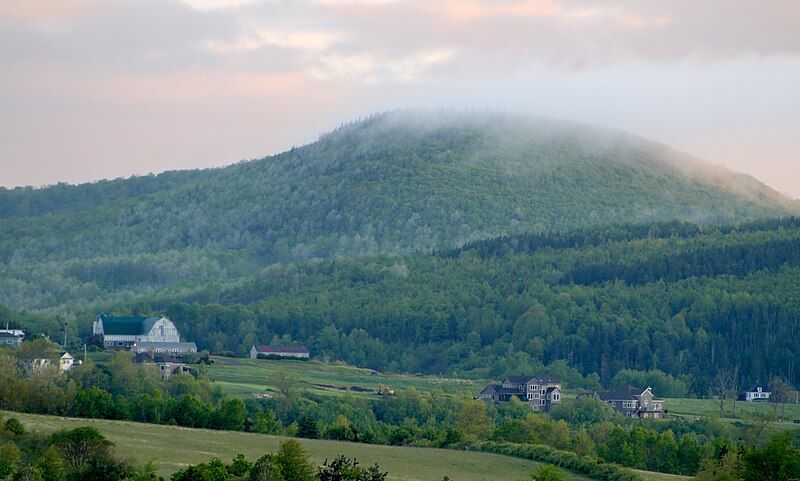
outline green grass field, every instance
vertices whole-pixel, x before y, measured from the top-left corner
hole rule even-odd
[[[771,424],[769,428],[771,432],[800,429],[800,424],[796,424],[792,421],[800,418],[800,404],[785,404],[737,402],[735,417],[733,411],[733,405],[731,401],[725,401],[724,414],[720,417],[728,422],[739,423],[760,414],[775,412],[779,420]],[[691,417],[715,415],[720,415],[719,402],[709,399],[696,399],[666,398],[664,404],[665,408],[669,411],[671,415]]]
[[[389,375],[375,372],[369,369],[358,368],[350,366],[324,363],[317,361],[239,359],[220,357],[213,357],[214,363],[208,370],[209,378],[220,385],[226,393],[242,396],[249,396],[255,393],[275,393],[274,380],[278,370],[284,370],[290,376],[299,382],[304,390],[318,394],[331,395],[343,395],[349,388],[353,394],[372,396],[380,383],[386,385],[393,389],[404,390],[412,387],[424,393],[440,388],[446,393],[454,393],[460,391],[468,391],[473,394],[478,392],[485,386],[485,382],[410,375]]]
[[[129,457],[139,462],[153,460],[162,475],[168,475],[184,466],[206,461],[212,457],[219,457],[227,462],[237,453],[243,453],[252,460],[264,454],[277,450],[279,443],[286,438],[248,433],[216,431],[116,421],[67,418],[4,412],[3,417],[15,417],[21,420],[28,429],[48,433],[63,427],[70,428],[87,425],[95,426],[116,445],[116,453],[123,457]],[[514,481],[526,479],[539,464],[530,461],[492,454],[438,449],[381,446],[320,440],[300,440],[314,462],[320,464],[326,459],[341,454],[357,458],[362,465],[377,463],[389,473],[389,479],[398,480],[440,481],[446,474],[452,481]],[[574,480],[586,480],[576,476]]]
[[[672,413],[686,415],[705,416],[720,413],[719,405],[718,401],[707,399],[696,399],[666,398],[663,405]],[[726,400],[724,405],[725,413],[723,417],[728,418],[741,418],[761,413],[771,412],[776,409],[779,417],[781,414],[782,405],[770,403],[757,403],[736,401],[736,416],[733,415],[733,405],[731,401]],[[784,414],[783,418],[790,422],[794,419],[800,419],[800,404],[786,404],[784,407]]]
[[[72,428],[80,426],[94,426],[115,444],[117,455],[142,463],[152,460],[161,474],[166,476],[187,465],[206,461],[215,456],[228,461],[237,453],[243,453],[251,460],[277,449],[279,444],[287,438],[249,433],[207,430],[107,420],[69,418],[9,412],[0,412],[3,418],[16,417],[30,430],[49,433],[61,428]],[[314,462],[318,464],[339,454],[357,458],[362,465],[377,463],[388,472],[390,480],[417,481],[440,481],[445,474],[453,481],[509,481],[530,480],[529,475],[538,467],[538,463],[516,458],[492,454],[441,449],[383,446],[331,441],[302,439],[301,442]],[[638,471],[647,481],[689,481],[689,477]],[[571,481],[589,481],[584,477],[571,475]]]

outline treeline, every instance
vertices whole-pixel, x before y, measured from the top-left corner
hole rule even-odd
[[[605,244],[647,239],[686,239],[703,235],[727,234],[782,229],[794,229],[800,227],[800,217],[785,217],[759,220],[736,224],[709,226],[702,226],[689,222],[676,221],[635,224],[614,224],[596,228],[580,229],[560,232],[538,233],[525,233],[514,235],[507,235],[469,242],[456,248],[442,250],[437,253],[441,256],[455,258],[465,251],[474,252],[482,258],[523,253],[531,254],[544,248],[561,249],[576,249],[599,246]]]
[[[133,362],[133,353],[120,350],[107,364],[99,365],[87,359],[80,365],[75,365],[66,375],[58,370],[56,347],[43,340],[26,341],[17,351],[0,348],[0,409],[22,412],[91,418],[112,419],[228,430],[244,430],[248,415],[244,403],[237,399],[226,399],[219,386],[215,386],[205,377],[203,366],[197,365],[194,373],[176,373],[166,381],[162,380],[160,372],[155,365],[136,366]],[[44,358],[53,360],[49,366],[33,367],[25,361]]]
[[[578,265],[565,275],[565,281],[580,284],[593,284],[620,280],[629,284],[643,284],[661,280],[671,282],[692,277],[728,275],[741,276],[763,269],[774,269],[786,264],[796,265],[800,259],[800,237],[791,239],[769,240],[741,245],[697,248],[671,254],[655,256],[628,264],[613,262],[598,264]]]
[[[459,247],[441,251],[437,254],[443,257],[456,258],[464,252],[473,252],[482,258],[524,253],[532,254],[544,248],[559,249],[578,249],[586,247],[594,247],[611,242],[627,242],[638,239],[685,238],[697,236],[704,232],[710,232],[717,228],[702,228],[694,223],[674,221],[649,224],[612,225],[601,228],[549,233],[526,233],[515,235],[509,235],[469,242]]]
[[[379,465],[375,464],[369,467],[363,467],[355,460],[341,455],[317,467],[313,465],[301,444],[292,439],[282,442],[277,452],[264,455],[253,462],[249,461],[244,455],[238,454],[229,465],[216,458],[207,462],[183,468],[172,475],[170,481],[385,481],[388,473],[382,471]]]

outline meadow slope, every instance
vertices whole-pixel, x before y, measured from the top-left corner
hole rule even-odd
[[[58,429],[88,425],[96,427],[116,445],[116,451],[119,455],[132,458],[139,462],[154,461],[161,475],[168,475],[187,465],[206,461],[213,456],[228,461],[237,453],[244,453],[250,460],[276,450],[283,437],[238,432],[218,431],[116,421],[70,418],[3,412],[3,417],[17,417],[30,429],[43,432],[51,432]],[[492,454],[427,448],[397,447],[330,441],[302,439],[302,443],[314,462],[318,464],[339,454],[355,457],[363,466],[377,463],[388,472],[390,480],[419,481],[439,481],[445,475],[454,481],[514,481],[526,478],[539,464],[530,461]]]

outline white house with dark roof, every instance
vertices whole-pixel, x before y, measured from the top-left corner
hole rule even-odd
[[[741,392],[738,396],[740,400],[748,402],[768,402],[771,392],[766,390],[760,385],[756,385],[752,389]]]
[[[533,410],[540,411],[549,411],[553,405],[561,402],[562,392],[562,383],[558,380],[549,377],[527,376],[508,376],[499,384],[493,384],[488,386],[480,393],[478,398],[488,402],[499,403],[509,402],[513,396],[530,405]]]

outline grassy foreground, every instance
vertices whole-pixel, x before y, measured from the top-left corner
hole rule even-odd
[[[42,432],[51,432],[57,429],[89,425],[97,428],[116,445],[116,454],[143,462],[153,460],[162,475],[169,475],[184,466],[206,461],[215,456],[228,461],[237,453],[243,453],[252,460],[266,453],[275,451],[285,438],[248,433],[217,431],[116,421],[71,418],[3,412],[3,418],[15,417],[21,420],[29,429]],[[363,466],[378,462],[384,470],[389,471],[389,479],[400,480],[439,481],[446,475],[453,481],[512,481],[527,479],[538,464],[530,461],[492,454],[437,449],[383,446],[320,440],[304,440],[302,443],[315,463],[321,464],[325,459],[341,454],[357,458]]]
[[[166,476],[187,465],[206,461],[215,456],[228,461],[237,453],[243,453],[251,459],[276,450],[279,444],[286,438],[248,433],[208,430],[107,420],[69,418],[9,412],[0,412],[4,418],[17,417],[31,430],[48,433],[58,429],[90,425],[98,429],[115,444],[117,454],[141,462],[153,461],[161,474]],[[320,464],[326,459],[341,454],[357,458],[363,466],[378,462],[384,470],[389,471],[389,479],[408,481],[440,481],[445,474],[453,481],[509,481],[528,480],[530,474],[540,463],[506,456],[484,453],[425,448],[383,446],[321,440],[302,439],[302,443],[314,462]],[[689,477],[638,471],[647,481],[688,481]],[[571,475],[573,481],[589,481],[584,477]]]

